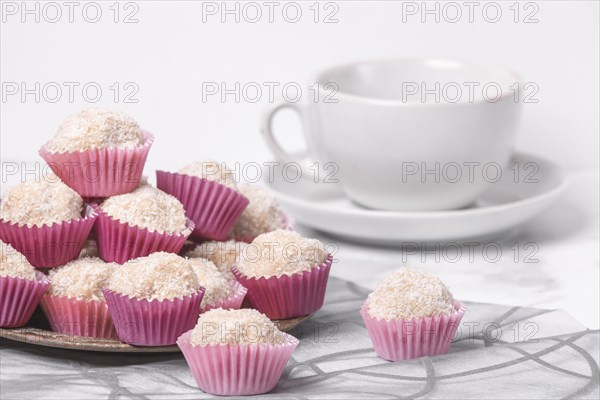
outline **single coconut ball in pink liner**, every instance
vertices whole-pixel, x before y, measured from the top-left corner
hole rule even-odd
[[[249,199],[249,204],[235,224],[229,237],[238,238],[253,238],[261,234],[284,228],[284,222],[285,216],[277,200],[268,190],[257,184],[240,184],[238,187],[240,193]]]
[[[21,278],[29,280],[36,280],[35,268],[29,263],[24,255],[20,253],[9,244],[2,241],[0,241],[0,277],[8,277]]]
[[[157,252],[144,257],[131,260],[115,269],[108,283],[108,289],[123,295],[151,300],[171,300],[191,295],[198,291],[201,286],[192,266],[188,260],[175,254],[162,252]]]
[[[114,270],[119,266],[115,263],[107,263],[96,257],[85,257],[70,262],[64,266],[50,271],[49,275],[51,279],[50,294],[56,296],[63,296],[80,300],[104,301],[104,296],[102,292],[102,288],[106,287]]]
[[[83,208],[83,199],[79,194],[62,182],[59,178],[52,174],[48,174],[25,182],[8,189],[0,204],[0,217],[7,222],[25,225],[29,227],[46,225],[50,226],[54,223],[60,223],[80,218]]]
[[[221,273],[211,261],[201,258],[192,258],[188,260],[192,267],[196,275],[200,285],[206,289],[202,300],[201,307],[205,307],[214,304],[218,301],[226,299],[234,294],[234,289],[232,285],[233,280],[227,275]]]
[[[254,239],[237,265],[238,270],[243,274],[249,277],[265,277],[287,275],[309,270],[319,266],[327,259],[328,254],[323,244],[319,240],[305,238],[292,231],[279,229],[274,231],[260,235]]]
[[[54,153],[72,152],[90,150],[101,148],[133,148],[144,144],[144,135],[138,123],[132,118],[123,112],[95,108],[83,110],[68,116],[60,126],[56,134],[49,142],[46,147],[49,152]]]
[[[225,310],[220,308],[207,311],[200,315],[197,324],[191,333],[190,343],[194,346],[216,345],[223,344],[233,345],[240,344],[276,344],[283,343],[285,339],[283,334],[271,320],[263,314],[258,311],[253,309]]]
[[[388,275],[367,298],[368,315],[375,318],[389,320],[402,320],[416,318],[430,317],[436,315],[454,313],[454,300],[452,294],[439,278],[431,274],[415,269],[405,267]]]
[[[209,181],[213,181],[224,185],[233,190],[237,190],[236,179],[234,172],[228,168],[224,163],[220,163],[216,161],[212,161],[194,162],[185,166],[177,172],[183,174],[200,178],[204,178]]]
[[[243,242],[237,242],[233,240],[223,242],[213,241],[203,242],[185,253],[184,256],[191,258],[201,258],[206,259],[212,262],[220,272],[233,279],[235,279],[230,269],[244,256],[244,252],[248,245]]]
[[[150,231],[156,231],[160,233],[182,233],[188,231],[187,220],[184,208],[181,202],[174,197],[156,188],[149,186],[142,186],[130,193],[110,197],[101,204],[100,208],[109,216],[124,223],[141,228],[146,228]]]

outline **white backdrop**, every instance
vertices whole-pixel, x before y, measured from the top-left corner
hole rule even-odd
[[[469,22],[468,9],[461,4],[462,18],[456,23],[447,22],[455,16],[440,4],[440,23],[435,23],[435,15],[426,15],[426,23],[421,23],[421,16],[404,13],[409,2],[338,1],[337,23],[314,23],[311,2],[299,2],[303,15],[298,23],[287,23],[283,17],[283,3],[274,9],[272,24],[268,20],[268,8],[258,1],[264,16],[256,23],[246,22],[241,4],[239,24],[231,14],[223,24],[219,15],[203,14],[203,2],[152,2],[137,2],[136,23],[115,23],[111,2],[101,3],[102,17],[96,24],[84,21],[94,17],[94,8],[83,9],[84,2],[73,10],[74,23],[69,23],[68,7],[61,6],[62,18],[56,23],[48,22],[56,16],[53,9],[40,7],[39,24],[20,8],[15,15],[4,13],[0,41],[2,82],[26,83],[29,89],[55,81],[63,87],[63,96],[57,103],[49,103],[55,96],[51,90],[36,103],[33,95],[28,95],[23,103],[19,92],[2,99],[2,159],[34,159],[39,146],[52,135],[63,118],[72,111],[93,105],[84,100],[81,88],[88,82],[98,82],[103,92],[97,105],[121,109],[130,113],[145,127],[158,135],[150,162],[168,168],[184,159],[211,157],[228,161],[264,160],[270,156],[258,135],[258,117],[268,100],[266,89],[257,104],[242,100],[237,104],[231,94],[223,104],[217,95],[202,103],[202,82],[223,82],[230,88],[252,82],[307,83],[314,71],[337,63],[363,59],[411,56],[438,56],[493,63],[508,67],[518,72],[524,81],[538,83],[538,104],[526,104],[517,148],[559,160],[565,167],[578,168],[598,165],[598,3],[563,1],[534,2],[539,9],[534,16],[539,23],[522,22],[534,9],[520,5],[519,23],[515,23],[511,2],[498,2],[503,15],[498,23],[489,23],[484,18],[494,19],[493,8],[484,9],[486,2],[473,9],[473,23]],[[117,81],[123,95],[133,90],[122,88],[128,82],[136,83],[140,90],[133,98],[140,101],[136,104],[124,103],[122,98],[115,104],[111,87]],[[68,89],[62,82],[78,82],[73,103],[69,102]],[[119,20],[136,10],[120,6]],[[320,20],[334,10],[321,5]],[[299,132],[291,117],[289,135]],[[246,8],[246,19],[253,18],[252,9]],[[304,100],[309,98],[308,88],[304,87]],[[289,18],[293,18],[293,9],[288,8]]]
[[[563,289],[562,297],[549,295],[539,302],[535,292],[489,294],[483,289],[466,294],[469,300],[519,302],[516,296],[530,295],[524,305],[564,307],[590,326],[598,326],[598,211],[599,9],[598,2],[550,1],[522,2],[478,2],[469,21],[468,8],[461,0],[450,7],[445,3],[427,2],[427,7],[440,10],[439,23],[433,14],[422,15],[422,2],[350,1],[322,2],[316,6],[320,11],[316,22],[313,1],[297,3],[303,14],[297,23],[287,22],[296,16],[286,2],[276,2],[271,23],[266,2],[256,2],[263,15],[259,22],[251,23],[257,12],[238,2],[240,22],[235,22],[235,15],[209,12],[223,7],[222,2],[158,1],[120,3],[98,2],[98,6],[76,1],[70,23],[69,8],[61,1],[51,6],[38,2],[26,3],[32,13],[25,13],[20,2],[3,1],[0,49],[0,77],[3,84],[0,121],[1,161],[37,160],[37,151],[68,113],[94,105],[125,110],[157,136],[147,167],[173,169],[190,160],[210,158],[231,162],[266,161],[271,155],[259,136],[258,124],[260,113],[270,101],[264,82],[278,82],[277,95],[286,83],[303,84],[302,102],[311,98],[306,85],[314,71],[337,63],[374,58],[432,56],[484,62],[508,67],[539,87],[538,102],[525,104],[517,145],[520,150],[547,157],[563,165],[574,185],[561,204],[535,222],[529,230],[533,235],[544,232],[548,249],[544,262],[558,271],[571,267],[573,274],[552,273]],[[223,102],[217,94],[203,100],[203,85],[214,83],[234,89],[236,82],[243,86],[254,81],[263,87],[262,97],[255,103],[243,95],[238,103],[231,94]],[[286,113],[275,126],[293,147],[302,144],[295,118]],[[87,84],[89,98],[95,98],[95,86],[103,91],[97,103],[87,102],[81,89]],[[452,271],[441,272],[443,278],[466,290],[473,282],[452,282]],[[559,234],[563,225],[576,232],[565,238]],[[335,10],[336,23],[324,23],[324,18]],[[449,22],[456,17],[456,4],[463,15],[457,23]],[[138,90],[131,98],[138,103],[125,102],[124,96]],[[501,10],[499,21],[493,24],[496,8]],[[103,12],[94,24],[97,7]],[[69,96],[69,85],[74,88],[72,100]],[[22,88],[34,91],[23,96]],[[137,22],[125,24],[126,17]],[[231,10],[237,2],[227,2]],[[56,86],[62,89],[58,100]],[[119,99],[113,98],[118,86]],[[369,277],[361,277],[370,286]]]

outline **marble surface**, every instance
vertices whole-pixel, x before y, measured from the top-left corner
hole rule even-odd
[[[590,169],[567,172],[570,184],[562,198],[552,207],[534,220],[503,237],[488,241],[482,241],[470,251],[468,246],[461,247],[462,256],[458,257],[455,249],[448,244],[429,244],[416,251],[411,245],[403,249],[387,247],[375,247],[347,242],[306,229],[297,227],[304,234],[317,237],[332,244],[330,248],[335,250],[337,262],[332,269],[332,275],[351,280],[371,289],[390,271],[399,266],[406,265],[426,270],[439,276],[451,289],[456,296],[467,300],[511,305],[565,310],[589,328],[597,329],[600,325],[599,208],[598,186],[599,176],[598,171]],[[496,249],[500,249],[500,255],[496,256]]]
[[[278,399],[423,398],[503,398],[518,399],[541,398],[571,398],[584,399],[599,398],[599,331],[587,329],[565,312],[533,308],[467,302],[467,311],[448,354],[400,362],[388,362],[376,357],[358,311],[369,290],[348,281],[332,278],[327,293],[326,306],[311,319],[290,332],[301,340],[274,391],[261,397]],[[169,398],[192,399],[211,397],[197,388],[182,355],[137,355],[94,353],[46,348],[2,340],[0,369],[2,399],[164,399]]]
[[[296,332],[302,342],[271,398],[383,398],[598,398],[599,310],[598,224],[598,171],[582,170],[568,173],[571,184],[565,195],[553,208],[515,232],[491,242],[502,249],[502,255],[495,263],[485,258],[479,246],[470,258],[465,251],[458,260],[443,247],[404,251],[396,248],[367,246],[342,241],[299,226],[301,232],[328,242],[335,254],[331,285],[325,308]],[[74,399],[123,398],[130,399],[201,398],[207,396],[196,388],[183,358],[178,355],[151,355],[137,356],[88,353],[31,346],[3,340],[0,351],[0,399]],[[477,322],[480,329],[491,320],[502,325],[501,342],[492,343],[483,339],[481,331],[474,331],[472,337],[454,344],[449,355],[400,363],[386,363],[376,357],[357,313],[358,307],[367,292],[390,271],[403,264],[434,272],[448,284],[456,297],[466,301],[470,308],[465,321]],[[523,342],[530,332],[518,321],[536,323],[536,340]],[[338,342],[324,343],[333,332]]]
[[[327,293],[326,306],[311,319],[290,332],[301,340],[275,390],[261,397],[276,398],[490,398],[526,399],[531,398],[598,398],[600,372],[598,368],[599,331],[587,329],[565,312],[542,309],[467,302],[468,309],[448,355],[394,363],[376,357],[358,311],[369,290],[342,279],[332,278]],[[157,399],[172,398],[190,399],[210,397],[197,389],[182,354],[160,355],[137,355],[90,353],[33,346],[3,340],[0,365],[1,385],[1,399],[29,399],[34,398],[57,399]]]

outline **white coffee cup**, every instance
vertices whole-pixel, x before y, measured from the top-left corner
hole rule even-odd
[[[284,102],[273,104],[262,118],[262,132],[269,146],[279,161],[305,163],[306,158],[287,153],[274,137],[273,118],[280,109],[288,107],[298,112],[301,118],[309,158],[318,164],[335,163],[341,187],[349,198],[366,207],[381,210],[422,211],[455,209],[471,205],[496,179],[496,175],[504,173],[511,154],[520,112],[520,79],[515,73],[497,67],[434,59],[398,59],[394,60],[361,62],[328,69],[316,75],[319,92],[313,101],[302,104]]]

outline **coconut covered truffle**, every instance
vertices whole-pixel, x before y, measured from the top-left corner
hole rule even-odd
[[[181,233],[188,229],[186,226],[187,220],[183,205],[174,197],[160,190],[150,186],[143,186],[130,193],[114,196],[109,198],[102,203],[101,208],[106,214],[117,220],[142,228],[146,228],[150,231],[156,231],[160,233]]]
[[[452,313],[454,309],[453,296],[447,287],[434,275],[418,270],[410,268],[403,268],[388,275],[368,297],[367,302],[369,315],[376,318],[389,320],[394,319],[406,319],[428,317],[436,315]]]
[[[284,342],[284,335],[271,320],[263,314],[253,309],[228,310],[220,309],[214,309],[204,313],[199,317],[198,322],[191,334],[190,343],[194,346],[229,344],[278,344]]]
[[[31,280],[36,280],[35,268],[29,263],[24,255],[20,253],[9,244],[2,241],[0,241],[0,277],[8,277],[21,278]]]
[[[237,190],[236,180],[233,171],[229,170],[225,164],[214,161],[206,161],[202,162],[195,162],[187,165],[178,171],[178,173],[205,179],[209,181],[214,181],[224,185],[232,189]]]
[[[273,195],[266,189],[259,185],[253,184],[239,184],[239,192],[249,199],[249,204],[235,224],[233,228],[230,236],[237,238],[253,238],[261,234],[270,232],[284,227],[284,215],[279,204]]]
[[[107,286],[111,276],[118,264],[112,263],[107,263],[99,258],[93,257],[85,257],[73,261],[60,268],[50,271],[51,285],[50,290],[50,294],[56,296],[64,296],[81,300],[86,300],[103,301],[104,297],[102,292],[102,288]]]
[[[56,134],[47,145],[47,150],[51,152],[70,152],[90,150],[100,148],[132,148],[144,144],[144,135],[139,125],[133,118],[122,112],[103,109],[87,109],[68,116],[60,126]]]
[[[224,274],[220,272],[212,262],[208,260],[200,258],[193,258],[188,260],[192,267],[197,277],[200,286],[205,287],[205,292],[202,300],[201,307],[205,307],[216,303],[217,301],[225,299],[233,295],[234,291],[232,284],[232,280],[227,278]]]
[[[55,223],[60,223],[81,217],[83,206],[83,200],[80,195],[66,185],[54,175],[44,177],[22,183],[8,190],[0,203],[0,217],[8,222],[21,224],[30,227],[34,226],[51,225]]]
[[[248,245],[242,242],[237,242],[233,240],[223,242],[209,241],[198,245],[186,253],[185,256],[191,258],[203,258],[212,262],[220,272],[228,276],[233,276],[230,269],[243,257],[244,251]]]
[[[148,256],[130,260],[115,270],[109,281],[108,288],[113,291],[123,295],[151,300],[157,299],[159,300],[181,298],[188,296],[198,291],[200,287],[197,277],[190,263],[185,259],[175,254],[162,252],[156,252]]]
[[[327,258],[328,254],[322,243],[318,240],[305,238],[295,232],[280,229],[272,232],[260,235],[254,239],[237,265],[238,271],[250,277],[289,275],[312,269],[322,264]]]

